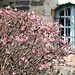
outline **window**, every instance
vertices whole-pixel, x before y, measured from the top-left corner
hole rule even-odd
[[[65,40],[67,37],[69,39],[69,43],[70,41],[75,47],[75,23],[74,25],[75,19],[75,6],[72,4],[65,4],[67,5],[62,5],[58,7],[55,11],[55,21],[58,22],[58,25],[62,24],[63,26],[63,28],[60,28],[61,34],[61,38]]]
[[[29,5],[30,3],[30,1],[16,1],[16,3],[15,1],[16,5]]]

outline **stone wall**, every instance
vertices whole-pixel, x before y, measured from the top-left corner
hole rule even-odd
[[[9,5],[10,6],[13,8],[17,8],[23,10],[24,8],[25,11],[29,11],[27,10],[31,11],[35,11],[35,13],[39,15],[43,15],[45,20],[48,22],[53,22],[54,20],[55,12],[54,12],[56,8],[63,4],[70,3],[75,4],[75,0],[2,0],[1,3],[2,1],[2,6],[0,3],[1,7],[5,7]]]

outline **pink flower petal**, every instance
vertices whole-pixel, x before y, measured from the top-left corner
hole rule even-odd
[[[13,75],[16,75],[15,71],[14,73],[13,71]]]
[[[28,61],[26,58],[25,62],[27,63]]]
[[[25,57],[21,58],[22,61],[26,60],[25,59]]]

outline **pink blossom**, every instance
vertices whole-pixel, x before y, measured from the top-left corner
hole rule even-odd
[[[16,11],[17,11],[17,8],[13,9]]]
[[[25,29],[25,27],[22,27],[21,30],[24,31]]]
[[[5,75],[5,72],[3,70],[3,75]]]
[[[71,50],[75,49],[75,48],[70,48],[70,50]]]
[[[50,24],[51,28],[53,25],[51,22]]]
[[[33,41],[34,43],[34,40]]]
[[[6,38],[3,39],[6,40],[7,40],[7,36]]]
[[[30,13],[30,11],[28,14],[29,17]]]
[[[13,47],[14,43],[13,41],[11,45],[12,45]]]
[[[10,13],[11,15],[11,12],[10,11],[6,11],[6,12],[8,15],[8,17]]]
[[[32,44],[32,42],[29,43]]]
[[[38,42],[38,38],[37,37],[36,42]]]
[[[55,32],[52,32],[52,34],[55,34]]]
[[[2,22],[2,19],[0,19],[0,24]],[[0,25],[0,26],[1,26],[2,25]]]
[[[11,30],[8,31],[11,32]]]
[[[46,66],[49,66],[49,63],[45,63]]]
[[[39,32],[40,33],[41,33],[40,29]]]
[[[6,9],[10,9],[10,6],[7,6]]]
[[[45,55],[44,58],[45,59],[49,58]]]
[[[20,41],[20,39],[17,35],[15,40]]]
[[[40,21],[40,19],[37,19],[37,21]]]
[[[24,38],[21,38],[20,41],[23,42],[24,40]]]
[[[30,23],[33,23],[31,22],[33,21],[29,20]]]
[[[3,39],[3,45],[6,45],[6,43]]]
[[[47,49],[45,48],[44,46],[43,50]]]
[[[27,17],[25,17],[25,20],[27,20]]]
[[[45,44],[47,44],[47,40],[45,38],[43,42]]]
[[[34,14],[34,11],[32,11],[32,14]]]
[[[25,38],[28,40],[28,37]]]
[[[42,70],[44,68],[40,67],[39,66],[39,70]]]
[[[46,67],[44,66],[46,65],[42,65],[38,68],[41,70]]]
[[[6,33],[4,31],[4,36],[6,36]]]
[[[20,15],[23,16],[23,13]]]
[[[31,51],[34,53],[36,53],[34,49]]]
[[[15,71],[14,73],[13,71],[13,75],[16,75]]]
[[[75,49],[75,45],[73,48]]]
[[[49,28],[45,26],[41,26],[41,29],[45,30]]]
[[[43,16],[41,16],[41,19],[43,19]]]
[[[68,42],[68,38],[66,38],[65,42]]]
[[[40,55],[37,56],[40,57]]]
[[[26,36],[24,33],[24,38]]]
[[[28,40],[24,39],[24,43],[25,42]]]
[[[64,27],[61,23],[60,26],[60,28],[63,28]]]
[[[4,16],[4,14],[0,14],[3,16]]]
[[[65,41],[61,39],[59,40],[63,43],[65,43]]]
[[[26,58],[25,62],[27,63],[28,61]]]
[[[11,38],[13,38],[13,35],[11,35]]]
[[[53,42],[57,41],[53,38],[52,37],[49,41]]]
[[[10,26],[10,24],[7,24],[7,26]]]
[[[41,37],[42,42],[43,41],[43,37]]]
[[[32,68],[32,71],[34,71],[34,68]]]
[[[7,53],[10,54],[10,51],[8,49]]]
[[[34,26],[36,26],[36,23],[34,23]]]
[[[59,22],[54,22],[55,25],[59,24],[57,23]]]
[[[47,51],[49,50],[45,49],[46,52],[49,52]]]
[[[2,9],[1,11],[0,9],[0,13],[3,13]]]
[[[21,58],[22,61],[26,60],[25,59],[25,57]]]
[[[57,33],[61,32],[59,31],[58,29]]]

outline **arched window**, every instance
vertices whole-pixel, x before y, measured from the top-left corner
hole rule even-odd
[[[63,28],[60,28],[61,34],[61,38],[65,40],[67,37],[69,39],[69,43],[70,41],[75,47],[75,22],[74,24],[75,20],[75,6],[72,4],[65,4],[67,5],[62,5],[58,7],[55,11],[55,21],[58,22],[58,25],[62,24],[63,26]]]

